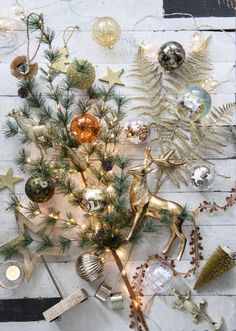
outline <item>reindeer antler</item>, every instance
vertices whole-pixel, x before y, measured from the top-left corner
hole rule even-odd
[[[177,167],[186,163],[187,162],[179,162],[175,161],[171,162],[170,159],[170,157],[174,154],[175,150],[171,150],[163,153],[158,159],[153,159],[152,157],[152,163],[157,164],[158,166],[170,168],[175,167]]]

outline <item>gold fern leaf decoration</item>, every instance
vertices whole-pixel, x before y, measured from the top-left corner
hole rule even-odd
[[[211,163],[207,160],[214,152],[221,153],[225,145],[224,139],[229,131],[227,127],[231,122],[232,112],[236,104],[232,103],[228,103],[218,108],[213,107],[206,118],[202,121],[192,122],[183,121],[176,115],[176,98],[179,94],[180,90],[188,86],[198,85],[204,80],[209,78],[209,73],[212,67],[208,57],[208,45],[211,38],[207,38],[203,44],[201,52],[191,51],[186,58],[185,63],[175,70],[168,73],[164,71],[157,63],[146,57],[141,47],[135,57],[130,76],[134,78],[137,82],[136,86],[131,87],[137,95],[132,98],[133,104],[131,110],[140,112],[149,117],[155,132],[152,143],[157,145],[159,151],[162,153],[169,149],[175,148],[176,152],[174,157],[187,163],[177,169],[165,170],[158,174],[156,189],[157,191],[168,178],[175,186],[179,187],[181,183],[187,185],[189,178],[190,168],[197,162]]]

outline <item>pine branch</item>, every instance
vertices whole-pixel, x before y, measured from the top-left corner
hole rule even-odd
[[[13,195],[9,198],[11,199],[7,202],[7,206],[6,211],[15,212],[19,210],[19,208],[23,208],[23,206],[20,201],[20,199],[15,195]]]
[[[60,236],[59,239],[59,244],[61,252],[63,253],[70,248],[71,244],[71,240],[67,238],[63,237],[65,236]]]
[[[0,253],[4,256],[5,260],[7,260],[11,258],[12,256],[18,252],[17,245],[11,245],[7,244],[3,246],[2,246],[0,250]]]
[[[19,245],[24,249],[30,245],[34,240],[33,239],[27,231],[25,231],[25,232],[21,234],[20,238]]]
[[[51,239],[50,239],[48,235],[45,234],[40,236],[41,240],[37,249],[37,251],[41,252],[46,250],[47,249],[51,247],[53,247],[53,243]]]
[[[4,126],[4,132],[3,130],[4,135],[7,139],[12,137],[19,133],[18,128],[18,127],[16,123],[10,120],[7,120]]]

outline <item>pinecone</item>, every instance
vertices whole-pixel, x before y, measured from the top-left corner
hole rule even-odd
[[[106,159],[102,160],[102,169],[107,172],[112,170],[113,168],[113,161],[110,159]]]
[[[95,80],[95,70],[92,64],[86,60],[79,60],[75,59],[69,66],[67,72],[67,76],[74,86],[74,87],[82,89],[87,89],[91,87]]]
[[[18,92],[18,96],[22,98],[27,98],[29,92],[27,88],[23,87],[20,87],[22,88],[19,88]]]

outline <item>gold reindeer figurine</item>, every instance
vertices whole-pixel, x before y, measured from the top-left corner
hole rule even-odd
[[[172,217],[172,221],[170,225],[171,234],[167,244],[163,252],[164,255],[169,251],[176,237],[178,237],[180,244],[177,259],[180,260],[183,254],[186,244],[186,238],[182,232],[181,228],[183,221],[179,217],[183,208],[182,206],[175,202],[163,199],[160,197],[154,194],[148,189],[147,180],[147,174],[157,171],[157,169],[153,169],[149,166],[153,163],[162,167],[168,167],[166,168],[176,167],[185,163],[181,162],[171,162],[170,158],[174,151],[174,150],[166,152],[158,159],[153,159],[151,155],[151,147],[145,147],[145,156],[143,164],[135,167],[129,168],[128,173],[132,175],[133,179],[130,192],[130,201],[131,207],[135,215],[131,230],[128,236],[128,240],[139,230],[145,217],[151,217],[156,219],[160,219],[160,213],[165,209],[171,212]]]

